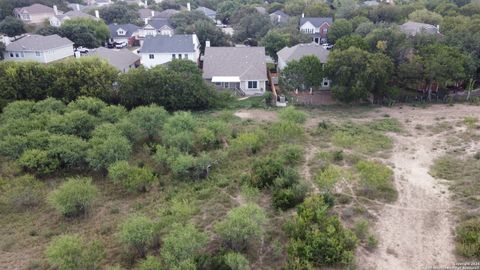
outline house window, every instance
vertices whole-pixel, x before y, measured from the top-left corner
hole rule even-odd
[[[248,89],[257,89],[258,83],[257,81],[248,81]]]
[[[182,54],[178,54],[178,59],[182,59]]]
[[[38,51],[36,51],[35,54],[37,57],[41,56],[41,53]]]
[[[154,54],[149,54],[149,59],[154,59]]]
[[[15,57],[19,58],[17,57],[19,57],[19,53],[15,53]]]
[[[12,57],[13,59],[14,55],[13,53],[12,53],[10,53],[10,57]]]
[[[125,31],[121,29],[120,28],[117,32],[118,35],[125,35]]]
[[[188,59],[188,54],[184,54],[184,59]]]
[[[23,59],[24,56],[24,52],[21,52],[20,55]]]
[[[172,54],[172,59],[176,59],[176,55],[174,54]]]
[[[323,33],[325,34],[329,31],[327,30],[329,29],[325,28],[321,30],[323,31]]]

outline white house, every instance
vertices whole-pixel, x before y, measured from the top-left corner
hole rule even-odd
[[[63,14],[59,14],[51,17],[49,19],[50,25],[55,27],[59,27],[66,21],[71,19],[84,18],[99,21],[100,19],[94,16],[88,14],[81,11],[75,10],[71,11],[69,11]]]
[[[303,17],[303,13],[300,22],[299,30],[304,33],[309,35],[312,37],[312,41],[319,44],[327,42],[327,37],[328,31],[334,20],[330,17],[323,18],[321,17]]]
[[[314,56],[319,59],[322,64],[324,64],[327,62],[330,51],[326,49],[322,46],[313,42],[306,44],[298,44],[294,46],[290,47],[285,47],[277,52],[278,60],[277,68],[280,73],[285,67],[287,67],[288,63],[294,60],[297,61],[306,56]],[[322,89],[329,89],[331,82],[328,78],[324,78],[321,86]]]
[[[172,25],[170,23],[168,19],[164,18],[154,18],[150,20],[146,19],[145,20],[145,26],[139,30],[139,36],[143,38],[143,37],[150,36],[163,35],[167,35],[171,36],[174,35],[174,29]]]
[[[139,51],[139,55],[141,56],[141,64],[148,68],[167,63],[174,59],[187,59],[196,62],[198,61],[200,53],[200,42],[195,34],[190,35],[174,35],[170,36],[166,35],[148,36],[145,39],[142,46]]]
[[[243,92],[246,95],[261,95],[266,91],[267,73],[265,51],[265,47],[212,47],[206,46],[203,64],[203,73],[202,77],[206,80],[214,84],[219,88],[225,88]]]
[[[4,55],[6,60],[23,61],[34,61],[42,63],[48,63],[72,56],[74,55],[73,42],[66,38],[63,38],[57,35],[44,36],[38,35],[29,35],[7,45]]]
[[[53,8],[40,4],[34,4],[26,7],[16,8],[14,10],[14,15],[25,23],[28,24],[40,24],[44,23],[44,21],[49,19],[49,18],[62,13],[63,12],[59,11],[55,5]]]
[[[112,24],[108,25],[110,33],[111,41],[120,43],[121,42],[125,42],[130,46],[134,45],[138,35],[139,35],[140,27],[137,26],[132,24]]]

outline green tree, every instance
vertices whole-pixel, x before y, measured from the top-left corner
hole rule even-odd
[[[237,10],[241,7],[240,3],[236,1],[232,1],[228,0],[230,1],[225,1],[220,3],[217,7],[217,19],[221,20],[224,23],[228,24],[230,23],[230,19],[231,17],[235,12]]]
[[[346,36],[352,33],[353,31],[353,27],[351,22],[345,19],[337,19],[332,25],[329,30],[328,33],[328,40],[333,43],[334,43],[339,39],[344,36]]]
[[[263,236],[264,230],[263,226],[266,221],[266,216],[264,210],[257,205],[253,204],[248,204],[246,205],[235,208],[228,212],[226,217],[215,225],[215,231],[221,238],[226,246],[236,251],[240,251],[245,249],[250,241],[261,238]]]
[[[134,109],[130,111],[128,115],[128,119],[138,127],[138,132],[141,134],[140,137],[148,137],[151,141],[154,137],[158,136],[169,114],[162,107],[155,105],[150,105],[148,106],[141,106]]]
[[[243,42],[249,38],[257,40],[266,35],[266,34],[272,26],[270,18],[266,15],[259,14],[258,12],[253,12],[241,17],[237,23],[233,24],[234,31],[234,40],[239,42]]]
[[[189,224],[187,225],[180,225],[174,226],[172,230],[163,238],[163,247],[161,253],[164,262],[169,269],[180,269],[184,270],[189,269],[196,269],[194,259],[199,254],[200,250],[207,242],[207,237],[203,232],[199,232],[193,225]]]
[[[132,151],[132,146],[128,139],[121,135],[114,135],[112,134],[106,137],[95,136],[89,141],[90,147],[87,151],[86,159],[90,166],[91,167],[96,170],[105,169],[109,166],[117,161],[124,160],[128,160]]]
[[[100,16],[107,24],[115,23],[120,24],[134,23],[135,24],[141,23],[139,19],[139,15],[137,11],[138,9],[138,5],[129,5],[126,3],[121,1],[111,5],[107,5],[99,10]]]
[[[286,34],[284,34],[274,30],[270,30],[263,38],[261,41],[261,45],[265,47],[266,53],[276,61],[278,60],[277,52],[279,51],[288,45],[289,40],[289,36]]]
[[[364,50],[368,50],[368,46],[364,39],[360,36],[355,34],[351,35],[345,36],[336,41],[334,49],[337,50],[345,50],[353,46],[354,47]]]
[[[22,21],[16,18],[11,16],[7,16],[4,20],[0,22],[0,33],[2,33],[10,37],[14,37],[22,34],[26,32]]]
[[[41,174],[47,174],[55,171],[59,166],[59,161],[50,156],[48,152],[44,150],[34,149],[29,149],[24,151],[18,160],[18,164],[24,168],[28,170],[32,170]]]
[[[320,61],[316,56],[305,56],[298,60],[294,60],[289,62],[287,66],[283,70],[280,76],[279,82],[282,88],[289,91],[293,91],[296,89],[305,90],[311,88],[317,88],[321,86],[324,77],[325,71],[324,73],[323,65]]]
[[[65,168],[77,168],[82,166],[85,164],[86,152],[88,147],[88,143],[82,139],[75,136],[69,135],[51,135],[48,139],[48,156],[57,160],[58,160],[60,167]]]
[[[305,12],[306,13],[305,15],[309,17],[328,17],[332,15],[332,12],[329,5],[327,3],[323,2],[314,2],[306,7]]]
[[[92,115],[97,116],[100,112],[101,110],[107,106],[107,104],[101,100],[97,98],[84,96],[82,96],[68,104],[67,109],[68,112],[80,110],[80,111],[84,111]]]
[[[74,42],[76,46],[82,46],[90,48],[96,48],[102,46],[105,41],[110,37],[110,33],[108,28],[106,24],[102,21],[98,21],[88,18],[76,18],[65,21],[58,30],[60,35],[67,38],[73,42]]]
[[[225,253],[224,258],[225,262],[231,270],[250,270],[249,262],[247,258],[245,258],[242,254],[233,252],[230,252],[226,254]]]
[[[117,161],[108,167],[108,173],[113,182],[121,185],[125,188],[130,192],[146,192],[149,188],[155,179],[153,172],[149,169],[145,167],[141,167],[133,166],[129,165],[127,161]]]
[[[105,257],[104,249],[98,241],[88,242],[79,235],[69,235],[65,234],[55,238],[46,249],[46,256],[50,265],[55,268],[61,270],[69,270],[92,269],[92,270],[101,269],[101,263]]]
[[[127,247],[134,249],[137,255],[141,257],[145,257],[146,250],[148,246],[152,244],[155,234],[155,225],[153,221],[149,218],[142,216],[137,215],[130,217],[121,224],[120,229],[118,236],[120,241]]]
[[[98,193],[97,188],[90,182],[92,182],[91,178],[84,178],[79,177],[75,178],[69,178],[55,190],[50,193],[48,197],[48,201],[58,212],[67,217],[75,217],[86,213]]]
[[[443,19],[441,15],[434,12],[429,11],[425,9],[421,10],[417,10],[409,14],[408,18],[413,21],[435,25],[439,25],[442,21]]]
[[[197,36],[201,45],[201,52],[204,53],[206,41],[210,41],[211,46],[215,46],[217,47],[224,46],[228,46],[230,45],[229,41],[229,37],[220,29],[213,23],[211,19],[207,21],[203,20],[195,22],[193,26],[194,31],[188,32],[186,33],[195,33]]]
[[[147,256],[146,259],[141,261],[136,269],[139,270],[160,270],[162,269],[162,265],[159,259],[153,256]]]

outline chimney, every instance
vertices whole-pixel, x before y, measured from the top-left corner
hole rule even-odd
[[[54,14],[57,15],[58,15],[58,9],[56,5],[53,5]]]
[[[148,8],[148,0],[145,0],[144,3],[144,7],[147,8]]]
[[[190,11],[191,11],[191,6],[189,1],[187,4],[187,10]]]
[[[439,34],[440,32],[440,25],[436,25],[437,31]]]
[[[145,25],[147,25],[149,21],[148,17],[147,19],[146,17],[144,20]]]
[[[76,6],[76,10],[79,11],[80,11],[80,4],[77,3]]]
[[[100,19],[99,11],[97,10],[95,10],[95,17],[99,19]]]
[[[305,14],[303,12],[301,16],[302,16],[303,19],[305,16]]]
[[[155,11],[153,9],[151,12],[151,17],[154,17],[155,15]]]
[[[210,47],[210,45],[211,45],[209,40],[206,40],[205,43],[205,47]]]

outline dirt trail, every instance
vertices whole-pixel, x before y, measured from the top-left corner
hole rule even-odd
[[[401,110],[397,109],[382,109],[381,113],[387,113],[404,123],[409,134],[392,135],[395,141],[395,149],[388,161],[392,164],[395,175],[395,183],[398,193],[398,200],[392,205],[384,206],[378,214],[379,218],[374,229],[380,241],[377,249],[372,254],[360,249],[357,264],[359,269],[387,269],[391,270],[418,269],[427,269],[433,267],[444,267],[451,266],[455,263],[453,230],[455,226],[455,218],[452,212],[454,205],[450,198],[448,187],[430,175],[428,171],[435,158],[442,154],[441,150],[436,150],[435,143],[442,139],[441,134],[434,136],[424,131],[419,131],[415,129],[416,124],[430,125],[435,123],[437,117],[445,117],[450,121],[459,121],[468,115],[480,115],[480,108],[460,105],[452,107],[442,106],[435,106],[425,109],[406,108]]]

